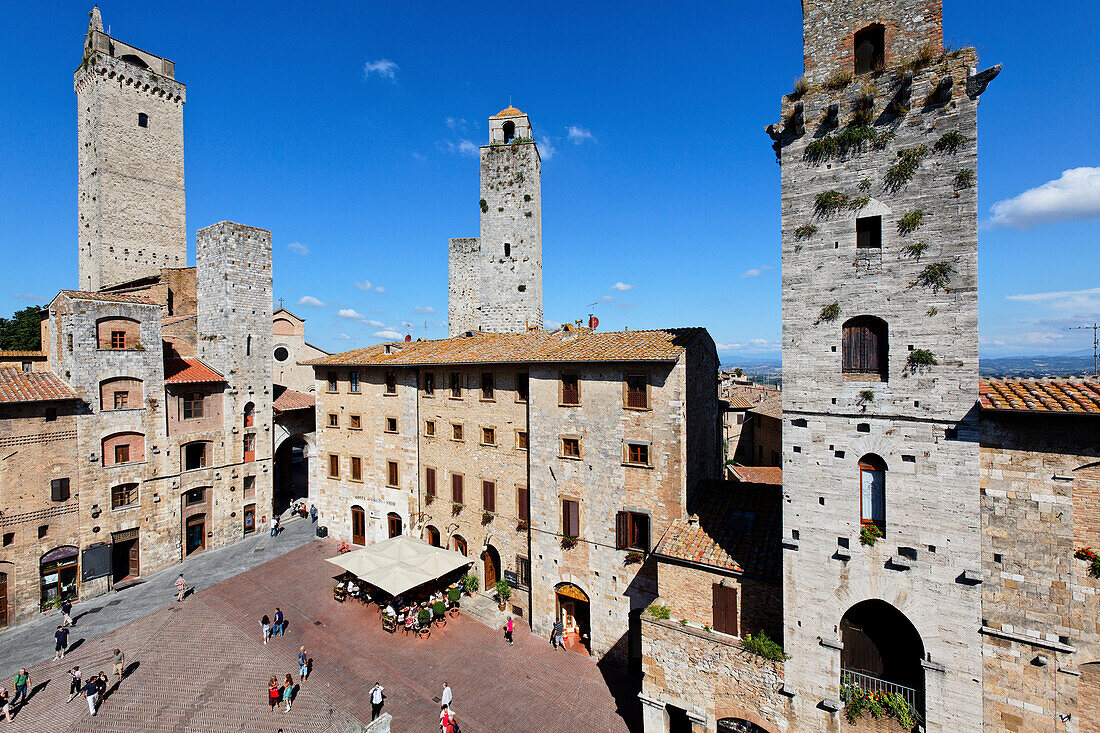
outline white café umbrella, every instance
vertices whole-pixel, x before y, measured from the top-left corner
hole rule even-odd
[[[410,589],[439,578],[470,563],[470,559],[460,553],[432,546],[418,539],[405,535],[400,535],[327,560],[355,575],[360,579],[393,595],[398,595]]]

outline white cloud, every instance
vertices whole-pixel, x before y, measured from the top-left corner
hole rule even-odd
[[[557,150],[552,143],[551,138],[545,136],[538,140],[537,146],[540,154],[540,159],[544,161],[548,161],[556,154]]]
[[[43,296],[27,293],[13,293],[14,297],[20,300],[37,303],[42,303],[48,301],[49,299]]]
[[[623,292],[633,289],[635,286],[632,284],[627,284],[620,281],[610,287],[610,289],[618,291]]]
[[[345,340],[343,341],[351,340],[351,338],[348,334],[344,333],[341,333],[336,336],[337,341],[338,340]]]
[[[465,118],[457,118],[449,115],[445,120],[447,127],[451,129],[458,129],[467,127],[469,124]]]
[[[373,74],[394,82],[396,72],[399,68],[396,63],[388,59],[380,59],[365,63],[363,69],[365,78],[370,78]]]
[[[544,320],[544,328],[547,330],[555,330],[559,329],[563,326],[560,322],[549,320]]]
[[[428,306],[413,306],[413,311],[420,314],[431,314],[435,313],[435,308]]]
[[[715,345],[719,351],[745,351],[749,352],[758,351],[772,351],[779,350],[780,346],[779,342],[771,341],[759,338],[755,338],[743,342],[721,343]]]
[[[306,295],[308,296],[302,296],[296,303],[301,306],[320,307],[324,307],[325,303],[314,297]]]
[[[600,298],[601,303],[602,302],[614,302],[614,297],[610,295],[605,295]]]
[[[477,145],[468,139],[460,139],[457,143],[451,140],[437,141],[436,146],[440,151],[476,157],[479,153],[479,149]]]
[[[337,314],[338,317],[350,320],[365,321],[365,316],[352,309],[347,308],[343,309],[340,309]]]
[[[1091,219],[1100,217],[1100,167],[1081,167],[1064,171],[1061,177],[1026,191],[1012,198],[992,204],[991,224],[1026,229],[1041,224],[1074,219]]]
[[[405,336],[397,331],[389,330],[382,330],[374,333],[373,336],[377,338],[388,340],[402,340]]]
[[[287,245],[290,250],[295,253],[301,255],[308,255],[310,251],[308,247],[299,242],[292,242]]]
[[[381,294],[386,292],[386,288],[380,285],[376,285],[378,286],[375,286],[374,291]]]
[[[478,155],[478,146],[471,141],[463,138],[458,145],[458,152],[462,154],[474,156]]]
[[[363,321],[365,325],[376,328],[381,328],[386,325],[382,322],[376,320],[368,319]]]
[[[1014,301],[1031,303],[1058,310],[1083,311],[1100,311],[1100,287],[1072,291],[1059,291],[1038,293],[1010,295],[1005,298]]]
[[[412,155],[413,158],[418,161],[426,161],[427,157],[422,154],[417,152],[413,152]]]
[[[372,288],[372,284],[368,279],[363,281],[357,281],[354,283],[357,288],[363,291],[368,291]]]
[[[764,265],[759,267],[750,269],[741,274],[741,278],[747,278],[758,277],[765,271],[773,269],[773,267],[769,265]]]
[[[568,140],[578,145],[586,141],[591,141],[595,142],[595,137],[588,129],[578,126],[569,126],[567,129],[567,136]]]

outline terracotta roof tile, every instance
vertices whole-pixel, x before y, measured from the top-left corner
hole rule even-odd
[[[1086,414],[1100,414],[1100,380],[1085,378],[1051,378],[1047,379],[981,379],[979,389],[979,402],[983,410]]]
[[[15,350],[0,350],[0,359],[29,358],[45,358],[46,356],[45,351]]]
[[[708,481],[701,483],[690,510],[696,512],[692,517],[675,519],[660,541],[655,552],[656,556],[692,562],[773,580],[779,580],[781,563],[780,535],[782,531],[781,510],[781,487],[776,485]]]
[[[520,116],[525,114],[513,106],[510,105],[491,117],[496,118]]]
[[[532,363],[557,362],[676,361],[690,341],[705,330],[699,327],[659,330],[598,332],[582,328],[552,331],[541,330],[506,334],[475,332],[471,335],[444,339],[378,345],[336,354],[304,362],[311,365],[397,365],[402,366],[491,363]]]
[[[14,403],[44,401],[71,400],[79,399],[73,390],[59,377],[50,372],[25,372],[15,368],[0,368],[0,403]]]
[[[178,315],[162,318],[161,323],[163,327],[190,320],[197,320],[197,314],[186,314],[184,315]]]
[[[314,395],[293,390],[277,384],[274,389],[274,394],[273,409],[277,413],[303,409],[312,409],[315,404],[315,399]]]
[[[224,376],[214,370],[196,357],[171,357],[165,359],[165,384],[203,383],[226,382]]]
[[[783,406],[781,393],[775,393],[770,395],[762,402],[750,408],[749,412],[755,413],[779,419],[781,419]]]
[[[720,398],[729,403],[731,409],[748,409],[757,405],[773,394],[778,394],[778,390],[760,385],[735,383],[728,381],[721,381],[719,387]]]
[[[736,480],[740,482],[776,485],[782,485],[782,469],[778,467],[750,466],[731,466],[729,470]]]
[[[92,300],[110,302],[133,303],[152,305],[160,305],[158,302],[142,296],[120,293],[98,292],[71,290],[61,290],[59,294],[64,294],[71,298],[79,300]]]

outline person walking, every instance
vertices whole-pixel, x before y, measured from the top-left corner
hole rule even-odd
[[[101,671],[96,678],[97,689],[98,691],[97,706],[101,705],[105,699],[108,687],[108,678],[105,672]]]
[[[279,607],[276,607],[274,617],[272,631],[271,635],[282,635],[285,621],[283,613]]]
[[[555,649],[563,645],[564,625],[560,619],[555,621],[552,629],[551,640],[552,645]]]
[[[298,654],[299,672],[300,680],[304,682],[308,676],[308,659],[305,647],[301,646]]]
[[[263,644],[266,645],[271,633],[270,619],[266,614],[261,617],[260,623],[262,630]]]
[[[97,713],[96,706],[98,694],[98,678],[94,676],[84,684],[83,691],[83,695],[87,702],[90,714],[94,717]]]
[[[290,674],[286,674],[282,695],[285,706],[284,712],[288,712],[291,710],[293,699],[294,686],[292,678]]]
[[[507,620],[506,624],[504,628],[505,634],[505,639],[509,645],[513,645],[513,640],[514,624],[513,619],[510,615]]]
[[[0,711],[4,716],[7,722],[11,722],[11,705],[8,698],[8,693],[6,688],[0,688]]]
[[[125,655],[121,650],[116,648],[113,652],[113,661],[112,674],[117,675],[119,684],[123,677],[125,659]]]
[[[453,693],[447,682],[445,680],[443,691],[441,695],[441,710],[449,707],[453,699]]]
[[[272,676],[269,681],[268,696],[269,703],[272,713],[274,713],[280,699],[280,692],[278,682],[276,677]]]
[[[82,674],[78,664],[68,671],[71,679],[70,684],[70,694],[69,703],[82,691]]]
[[[13,707],[21,700],[24,705],[27,701],[27,690],[29,678],[26,668],[20,668],[19,672],[13,676],[13,680],[14,694],[10,703]]]
[[[175,587],[177,591],[177,602],[182,602],[188,587],[183,574],[181,572],[175,582]]]
[[[70,599],[66,599],[61,602],[60,609],[63,616],[63,625],[71,627],[75,625],[71,617],[72,603]]]
[[[379,717],[386,697],[384,693],[384,689],[378,681],[375,686],[370,689],[370,700],[372,708],[372,713],[371,720],[373,721]]]
[[[309,512],[312,523],[316,523],[318,515],[318,511],[315,505],[312,503]]]
[[[68,645],[69,629],[59,625],[55,634],[55,661],[63,658]]]
[[[270,536],[273,538],[277,536],[279,525],[279,516],[273,513],[270,522]]]

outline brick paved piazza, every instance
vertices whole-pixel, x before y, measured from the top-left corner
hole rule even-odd
[[[332,733],[358,730],[357,722],[371,719],[366,692],[377,679],[386,687],[385,711],[393,716],[393,731],[438,731],[438,698],[445,679],[454,691],[454,706],[464,731],[583,731],[593,733],[637,730],[637,700],[617,678],[608,678],[626,707],[629,724],[618,712],[615,697],[597,665],[585,656],[553,648],[518,625],[513,648],[504,644],[501,633],[463,615],[424,640],[381,632],[377,612],[357,604],[333,602],[330,588],[335,569],[323,559],[336,554],[333,541],[315,541],[188,597],[183,603],[165,607],[100,637],[84,641],[61,662],[45,661],[31,666],[31,688],[40,688],[4,730],[44,733],[83,731],[90,733],[174,731],[226,732],[255,731],[322,731]],[[81,698],[68,703],[67,669],[77,663],[85,673],[111,670],[110,652],[121,647],[133,672],[106,699],[94,719]],[[315,661],[314,674],[302,686],[291,712],[270,713],[265,695],[268,678],[297,672],[296,651],[303,643]],[[261,645],[258,619],[277,605],[285,611],[289,623],[286,635]],[[11,691],[10,676],[2,684]]]

